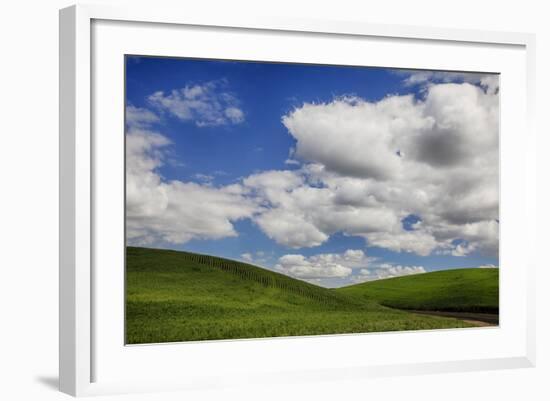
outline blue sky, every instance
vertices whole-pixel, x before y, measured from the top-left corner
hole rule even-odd
[[[193,251],[247,261],[325,286],[338,286],[383,277],[452,268],[498,265],[494,234],[498,204],[488,202],[478,209],[474,187],[487,188],[486,177],[492,177],[498,193],[498,163],[478,165],[473,146],[491,146],[495,133],[488,105],[499,92],[491,75],[392,70],[393,69],[126,56],[126,80],[128,180],[133,189],[128,191],[129,244]],[[470,127],[443,114],[455,105],[439,104],[463,96],[477,109],[458,111],[479,117]],[[366,224],[327,221],[327,210],[338,212],[341,208]],[[361,199],[372,198],[370,204],[334,201],[349,195],[344,189],[353,187],[363,190]],[[422,159],[426,146],[448,155],[453,164]],[[407,206],[407,193],[412,187],[422,201],[413,207]],[[483,126],[489,138],[480,145],[469,142]],[[457,204],[451,199],[439,202],[437,192],[457,194]],[[299,219],[312,228],[300,235],[294,225]],[[383,225],[372,222],[382,215],[393,228],[385,233]],[[439,147],[441,135],[449,137],[448,149]],[[202,228],[199,213],[213,217]],[[466,180],[465,190],[446,184]],[[416,236],[427,245],[418,248],[409,234]],[[314,202],[318,194],[324,213],[317,212]],[[380,156],[388,146],[392,146],[386,163]],[[360,153],[359,143],[377,148]],[[284,182],[282,189],[270,190],[271,183]],[[490,173],[479,176],[469,172],[481,169]],[[399,194],[388,200],[387,187]],[[455,156],[453,148],[468,149]],[[361,251],[352,257],[348,250]]]

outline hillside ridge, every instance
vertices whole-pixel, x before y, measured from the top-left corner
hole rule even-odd
[[[243,262],[207,255],[168,250],[126,247],[126,287],[125,292],[126,344],[247,338],[282,337],[290,336],[373,332],[388,331],[470,327],[474,325],[459,319],[420,315],[386,307],[375,301],[321,287]]]
[[[384,306],[407,310],[423,310],[457,312],[469,312],[498,314],[499,308],[499,299],[498,286],[499,269],[462,268],[445,270],[365,282],[335,289],[336,292],[368,300],[375,301]]]
[[[188,261],[205,266],[213,267],[234,275],[242,279],[253,281],[268,288],[275,288],[293,293],[325,304],[332,303],[352,303],[356,304],[358,300],[342,294],[335,293],[329,289],[319,286],[270,270],[248,263],[226,258],[192,252],[138,247],[127,247],[127,252],[132,252],[132,250],[142,250],[150,252],[169,253],[176,253],[179,258],[183,261]]]

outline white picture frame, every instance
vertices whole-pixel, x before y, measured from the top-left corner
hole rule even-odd
[[[535,218],[535,139],[532,127],[534,104],[534,36],[529,34],[369,24],[364,22],[301,20],[245,16],[238,19],[214,17],[152,7],[113,8],[108,6],[79,5],[60,10],[60,391],[76,396],[102,394],[244,385],[252,381],[259,383],[350,377],[359,380],[366,377],[535,366],[534,278],[533,241]],[[154,51],[160,38],[187,27],[201,31],[215,30],[217,35],[262,35],[275,44],[290,38],[295,42],[338,38],[342,41],[383,40],[387,44],[405,42],[411,46],[435,45],[441,52],[452,46],[452,53],[477,49],[478,59],[466,61],[472,70],[502,73],[519,95],[511,101],[503,88],[503,106],[501,164],[501,214],[509,220],[501,228],[501,245],[507,252],[502,257],[501,300],[513,289],[514,305],[504,304],[501,327],[494,329],[445,332],[445,336],[458,344],[454,352],[436,354],[441,332],[398,333],[208,342],[183,346],[176,344],[128,347],[118,340],[120,315],[103,313],[105,301],[95,299],[96,291],[107,293],[110,301],[121,302],[120,259],[109,261],[117,268],[97,274],[98,266],[104,266],[112,254],[101,250],[97,233],[104,229],[105,210],[95,194],[102,191],[101,169],[118,165],[124,158],[114,142],[113,152],[104,152],[111,145],[95,141],[94,130],[103,123],[93,120],[104,115],[93,99],[104,95],[94,93],[93,80],[102,68],[110,68],[109,55],[124,52],[124,46],[141,34],[140,30],[149,29],[148,38],[132,49],[174,56],[173,44]],[[379,348],[389,338],[399,338],[412,344],[434,344],[434,354],[421,361],[413,352],[398,358],[383,352],[361,361],[361,354],[339,358],[336,349],[364,347],[370,343]],[[227,361],[210,375],[199,366],[187,371],[185,380],[178,375],[153,374],[151,370],[127,369],[127,374],[116,375],[122,365],[135,367],[138,360],[156,368],[161,361],[168,367],[182,354],[190,362],[202,355]],[[311,363],[298,363],[289,371],[277,359],[277,355],[297,355],[301,352],[310,356]],[[281,59],[274,45],[271,50],[257,50],[256,56],[241,49],[242,56]],[[483,351],[481,346],[457,358],[463,350],[459,344],[477,342],[495,345]],[[257,352],[264,352],[271,357],[272,367],[251,365]],[[394,59],[386,58],[383,65],[410,68],[411,64],[403,65],[403,55],[396,54]],[[113,102],[121,108],[108,124],[119,129],[123,102]],[[486,47],[496,49],[492,60],[484,60]],[[452,59],[439,61],[441,70],[452,66]],[[507,264],[517,264],[521,260],[521,270],[506,270]],[[326,353],[320,360],[314,357],[321,346]],[[511,133],[521,131],[521,144]],[[524,233],[524,238],[513,237],[518,230]],[[115,179],[107,185],[115,186],[121,183]],[[244,378],[232,377],[233,369]],[[231,362],[238,355],[242,361]],[[321,57],[313,62],[327,61]]]

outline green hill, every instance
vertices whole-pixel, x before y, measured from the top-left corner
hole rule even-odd
[[[126,258],[126,343],[131,344],[201,340],[354,333],[382,331],[469,327],[469,323],[457,319],[418,315],[385,307],[376,301],[363,297],[323,288],[248,264],[210,256],[184,252],[154,249],[127,247]]]
[[[498,313],[499,287],[499,269],[466,268],[433,272],[415,275],[398,277],[368,282],[341,288],[334,291],[339,294],[354,297],[358,300],[373,301],[393,308],[417,310],[487,313]]]

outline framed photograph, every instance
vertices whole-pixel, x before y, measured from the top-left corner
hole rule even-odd
[[[192,389],[352,377],[359,380],[369,377],[533,366],[535,357],[532,237],[534,220],[534,133],[530,130],[534,82],[533,59],[534,37],[524,34],[373,25],[368,23],[258,18],[235,20],[140,8],[116,9],[102,6],[73,6],[60,12],[60,390],[75,395]]]

